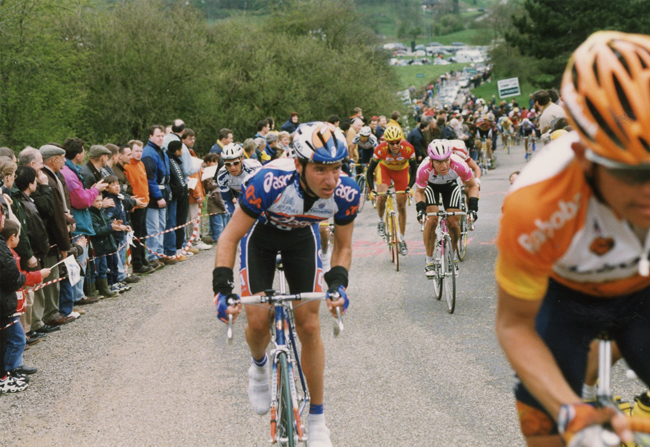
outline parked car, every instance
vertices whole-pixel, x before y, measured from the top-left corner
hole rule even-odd
[[[467,45],[461,42],[452,42],[452,44],[451,45],[455,47],[463,47],[467,46]]]
[[[423,45],[416,45],[415,48],[416,51],[426,51],[426,47]]]
[[[438,58],[434,58],[434,65],[448,65],[452,63],[448,61],[450,60]]]

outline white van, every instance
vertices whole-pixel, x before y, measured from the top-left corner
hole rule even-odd
[[[456,54],[454,58],[455,62],[460,63],[477,63],[484,62],[484,58],[480,51],[476,50],[459,50]]]

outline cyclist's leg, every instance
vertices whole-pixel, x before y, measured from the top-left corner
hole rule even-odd
[[[406,207],[407,197],[404,193],[396,196],[396,202],[398,214],[399,230],[399,236],[400,240],[404,240],[404,238],[406,227],[407,214]],[[405,191],[408,186],[409,176],[409,172],[408,168],[400,171],[393,171],[392,176],[395,188],[395,191]]]
[[[450,212],[460,211],[462,189],[458,183],[455,182],[444,186],[446,186],[443,193],[443,203],[446,210]],[[448,227],[452,242],[453,247],[457,246],[460,235],[460,216],[450,216],[448,219]]]
[[[321,337],[319,314],[320,301],[313,301],[295,306],[294,311],[296,330],[302,346],[301,353],[301,363],[311,396],[311,404],[316,405],[323,405],[323,374],[325,362],[324,348]],[[312,226],[297,233],[292,239],[292,244],[282,251],[283,260],[287,282],[291,293],[322,291],[322,280],[320,260],[316,254],[320,243],[318,231]]]
[[[564,377],[577,396],[580,396],[583,381],[585,374],[590,343],[598,334],[616,321],[618,316],[614,300],[600,300],[581,294],[550,279],[548,290],[536,319],[536,330],[551,352]],[[515,393],[522,431],[530,446],[563,445],[552,443],[559,441],[557,427],[552,417],[520,382],[515,389]]]
[[[387,192],[390,185],[391,178],[390,175],[390,170],[385,167],[384,165],[380,164],[378,169],[375,171],[379,171],[377,178],[376,188],[378,193],[383,193]],[[383,221],[386,205],[386,196],[382,195],[377,196],[377,208],[379,220],[381,222]]]
[[[435,229],[438,223],[438,216],[427,216],[427,217],[423,234],[423,240],[425,247],[427,260],[432,259],[436,240]],[[427,207],[427,213],[434,213],[438,211],[436,196],[436,192],[434,190],[432,185],[428,185],[425,190],[425,194]]]
[[[648,353],[650,349],[650,331],[647,330],[650,325],[650,287],[630,295],[624,298],[625,302],[623,308],[622,317],[617,320],[618,325],[618,330],[612,334],[617,343],[621,353],[630,367],[645,384],[650,386],[650,363],[648,360]]]
[[[275,239],[269,233],[278,231],[256,222],[253,227],[240,243],[240,275],[242,296],[258,295],[272,287],[275,270],[275,262],[277,250],[273,244],[269,243]],[[265,306],[255,305],[246,305],[245,309],[248,323],[245,330],[246,339],[254,359],[263,359],[270,339],[269,308]]]
[[[328,253],[330,234],[330,229],[329,224],[326,220],[325,222],[319,225],[319,234],[321,241],[321,249],[322,253]]]

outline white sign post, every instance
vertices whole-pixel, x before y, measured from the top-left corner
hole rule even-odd
[[[505,79],[498,81],[498,87],[499,97],[502,98],[514,96],[519,96],[521,93],[518,78],[517,77],[513,78]]]

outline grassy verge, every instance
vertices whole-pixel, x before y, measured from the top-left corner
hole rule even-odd
[[[529,101],[529,95],[538,90],[529,83],[520,81],[520,85],[521,95],[499,99],[496,79],[490,83],[486,83],[472,91],[476,96],[485,99],[486,101],[491,99],[494,94],[495,97],[498,104],[501,101],[511,102],[512,98],[516,100],[520,107],[528,107]]]
[[[458,64],[442,65],[398,66],[394,66],[393,68],[399,76],[400,86],[401,90],[414,86],[416,89],[436,80],[440,75],[453,70],[461,70],[466,64],[456,63]],[[416,74],[424,74],[424,77],[417,77]]]

